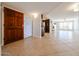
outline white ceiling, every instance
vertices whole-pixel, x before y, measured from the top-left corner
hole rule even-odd
[[[61,5],[56,8],[48,14],[50,18],[51,17],[53,16],[53,18],[58,18],[56,19],[61,18],[59,19],[63,18],[67,18],[78,17],[78,12],[74,12],[73,10],[69,10],[70,6],[71,8],[73,4],[74,5],[76,3],[62,3]]]
[[[70,11],[66,9],[73,4],[75,3],[62,2],[6,2],[3,4],[9,5],[13,7],[18,9],[19,10],[23,11],[25,13],[34,13],[34,12],[43,14],[47,14],[49,17],[56,18],[68,17],[72,17],[73,15],[73,11]]]
[[[56,7],[60,4],[62,3],[52,3],[44,2],[46,3],[42,2],[6,2],[4,3],[13,7],[23,11],[24,12],[33,12],[46,13],[50,12],[50,10],[55,8]]]

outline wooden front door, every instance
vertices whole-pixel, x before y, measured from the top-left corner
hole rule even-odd
[[[23,24],[24,26],[23,19],[23,13],[18,12],[8,8],[4,7],[4,44],[7,44],[18,40],[23,39]]]

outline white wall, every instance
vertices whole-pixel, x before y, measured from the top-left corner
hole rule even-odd
[[[32,36],[32,19],[29,17],[26,16],[28,15],[24,15],[24,38],[26,38]]]
[[[33,22],[33,36],[39,38],[41,38],[41,16],[40,13],[36,19],[34,17]]]
[[[39,38],[41,38],[41,15],[40,14],[36,17],[38,18],[34,18],[30,13],[30,15],[26,14],[24,16],[24,38],[30,37],[31,36]]]

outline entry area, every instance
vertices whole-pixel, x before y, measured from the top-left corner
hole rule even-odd
[[[2,51],[2,56],[79,56],[79,3],[70,3],[64,2],[66,3],[62,2],[4,2],[3,4],[2,2],[3,9],[4,19],[2,19],[3,23],[2,21],[3,32],[2,30],[3,37],[1,38],[3,38],[1,43],[3,43],[1,51]]]

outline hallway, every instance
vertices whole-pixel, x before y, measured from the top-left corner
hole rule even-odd
[[[79,37],[79,32],[75,31],[55,31],[57,32],[53,32],[50,34],[45,34],[45,36],[40,39],[41,38],[30,37],[26,39],[18,41],[8,44],[4,46],[3,45],[2,52],[3,57],[4,55],[13,56],[11,55],[16,56],[60,56],[58,55],[62,56],[60,55],[65,56],[63,55],[67,56],[65,55],[70,56],[74,55],[79,56],[79,39],[78,35]]]

